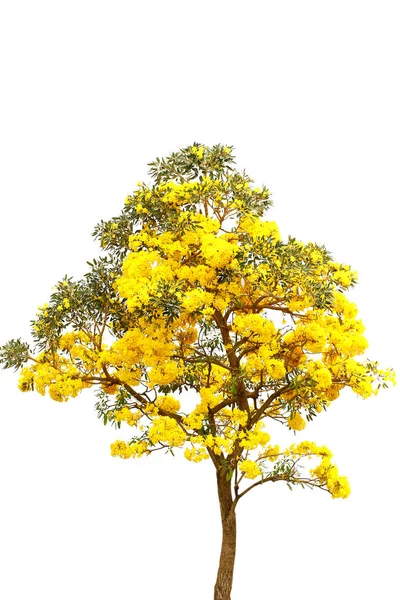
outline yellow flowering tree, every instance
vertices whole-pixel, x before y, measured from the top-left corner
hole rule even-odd
[[[222,546],[214,596],[215,600],[230,599],[236,547],[236,508],[240,500],[256,486],[282,481],[288,484],[322,488],[334,498],[346,498],[351,491],[346,477],[339,474],[329,449],[306,440],[284,449],[271,440],[267,425],[273,420],[294,431],[301,430],[338,398],[342,389],[349,388],[365,399],[395,379],[392,370],[381,370],[376,362],[360,359],[367,346],[357,308],[344,294],[356,283],[356,274],[348,265],[336,263],[325,247],[292,239],[282,241],[276,224],[263,217],[271,204],[269,189],[256,187],[246,173],[235,170],[231,147],[218,145],[211,148],[196,144],[150,164],[151,185],[139,183],[118,217],[98,224],[93,234],[103,248],[101,257],[89,264],[90,270],[81,281],[66,277],[58,283],[48,303],[40,307],[32,326],[34,349],[20,340],[11,340],[0,349],[3,366],[21,369],[19,386],[22,391],[35,390],[61,402],[78,395],[82,389],[96,386],[98,415],[105,422],[133,431],[111,444],[111,455],[125,459],[147,456],[159,450],[182,451],[187,460],[194,462],[210,459],[216,474],[222,526]]]

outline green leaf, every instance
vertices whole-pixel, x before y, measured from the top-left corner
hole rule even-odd
[[[232,479],[233,475],[233,470],[230,468],[229,468],[226,474],[226,481],[230,481]]]

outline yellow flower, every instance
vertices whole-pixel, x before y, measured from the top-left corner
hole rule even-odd
[[[199,448],[186,448],[184,452],[184,455],[187,460],[194,462],[199,462],[201,461],[209,458],[209,455],[206,449],[201,447]]]
[[[271,378],[276,379],[280,379],[285,376],[286,372],[285,365],[284,367],[284,362],[281,360],[275,359],[271,359],[266,362],[266,369]]]
[[[159,416],[154,418],[148,433],[149,440],[154,444],[159,442],[168,443],[171,447],[176,446],[182,446],[186,438],[185,432],[180,428],[174,418]]]
[[[305,428],[306,426],[306,422],[301,416],[299,413],[295,413],[293,417],[288,419],[288,425],[291,429],[296,430],[301,430]]]
[[[270,435],[267,433],[260,430],[265,425],[261,422],[258,422],[255,427],[253,431],[248,431],[244,432],[241,436],[240,446],[249,450],[257,448],[258,445],[264,446],[268,443],[270,439]]]
[[[242,460],[239,464],[239,470],[244,473],[245,478],[254,479],[262,474],[261,470],[259,466],[256,462],[249,460]]]
[[[132,412],[131,410],[125,407],[120,410],[114,411],[114,417],[115,421],[124,421],[131,426],[135,426],[138,422],[142,416],[142,414],[140,411],[136,411]]]
[[[164,396],[159,396],[156,401],[156,405],[161,409],[170,412],[178,412],[180,409],[180,403],[177,399],[170,395],[166,395]]]

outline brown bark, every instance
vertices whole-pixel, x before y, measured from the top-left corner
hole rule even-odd
[[[234,566],[236,550],[236,519],[235,508],[232,497],[231,481],[226,481],[226,473],[225,469],[220,469],[217,473],[217,482],[221,516],[222,528],[222,542],[219,566],[217,577],[214,589],[214,600],[230,600],[232,587]]]

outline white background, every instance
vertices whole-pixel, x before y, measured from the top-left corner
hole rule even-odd
[[[398,79],[400,48],[397,1],[181,1],[2,1],[0,12],[1,94],[0,98],[1,344],[13,337],[29,338],[29,322],[50,294],[52,285],[66,274],[80,276],[98,251],[90,236],[95,224],[119,213],[125,197],[146,175],[148,162],[194,142],[234,144],[238,167],[271,189],[275,205],[270,214],[285,234],[326,244],[338,260],[350,263],[359,273],[359,285],[351,296],[359,305],[370,343],[367,356],[400,370],[398,354],[398,234],[400,106]],[[118,435],[95,418],[93,393],[89,391],[66,404],[16,390],[17,374],[0,372],[1,564],[0,595],[6,600],[92,598],[97,600],[136,599],[204,600],[211,598],[220,547],[220,527],[213,468],[208,462],[194,465],[182,458],[160,455],[137,461],[123,461],[109,456],[109,445]],[[365,401],[346,394],[295,439],[311,439],[331,446],[341,472],[349,477],[353,489],[349,500],[334,500],[319,490],[290,492],[282,483],[255,490],[238,507],[238,547],[232,600],[271,599],[398,598],[399,500],[397,436],[400,413],[397,388]]]

